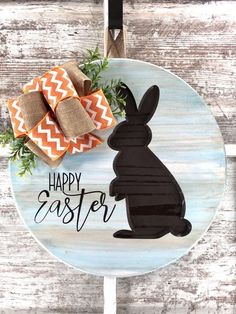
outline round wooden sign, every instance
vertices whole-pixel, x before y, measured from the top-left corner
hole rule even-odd
[[[208,228],[214,216],[223,194],[225,178],[225,157],[223,141],[218,127],[212,114],[197,93],[181,79],[166,70],[148,63],[129,59],[111,59],[109,69],[103,73],[103,80],[120,79],[130,88],[138,105],[145,91],[153,85],[159,86],[160,96],[158,105],[149,118],[148,125],[152,133],[152,138],[148,146],[150,150],[167,168],[178,183],[178,190],[183,192],[186,208],[184,218],[192,224],[192,230],[182,231],[181,238],[172,234],[178,231],[151,238],[145,234],[138,237],[130,237],[130,202],[118,192],[113,195],[109,184],[116,178],[112,163],[118,152],[113,149],[117,144],[107,144],[107,138],[114,130],[99,131],[99,135],[104,139],[104,144],[88,152],[75,155],[67,155],[60,166],[53,170],[39,160],[32,176],[17,177],[18,165],[10,162],[10,174],[13,192],[19,213],[37,241],[52,254],[64,262],[84,272],[99,275],[129,276],[146,273],[169,264],[187,253]],[[148,155],[142,169],[151,167]],[[144,115],[149,102],[148,98],[143,106]],[[124,230],[118,236],[114,236],[118,230]],[[122,164],[119,165],[118,173],[122,172]],[[137,219],[135,224],[143,225]],[[138,167],[140,175],[145,175]],[[157,199],[161,200],[161,193]],[[132,152],[129,158],[132,160]]]

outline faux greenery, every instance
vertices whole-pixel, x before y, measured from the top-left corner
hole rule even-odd
[[[108,82],[101,84],[101,72],[105,70],[109,67],[109,60],[106,58],[102,58],[102,57],[97,46],[94,50],[88,50],[85,57],[83,61],[83,65],[81,69],[92,81],[92,90],[96,90],[98,88],[102,88],[105,95],[111,107],[112,111],[115,116],[123,116],[124,112],[125,100],[118,91],[118,88],[122,88],[122,84],[120,80],[112,80]],[[13,161],[20,160],[18,176],[23,176],[28,173],[32,175],[32,170],[36,165],[36,155],[25,146],[26,136],[19,139],[15,138],[12,128],[8,127],[0,136],[0,143],[3,147],[9,144],[10,148],[10,153],[9,160]]]
[[[97,46],[94,51],[89,49],[88,48],[86,56],[84,57],[83,64],[81,67],[81,69],[85,75],[86,75],[91,79],[92,83],[92,90],[94,90],[101,86],[99,83],[101,79],[101,72],[107,69],[109,64],[108,59],[106,58],[102,58],[102,57]],[[98,62],[93,62],[96,61]]]
[[[0,134],[0,143],[3,147],[7,145],[11,146],[10,147],[10,154],[8,158],[9,160],[13,161],[20,160],[21,162],[19,166],[19,170],[18,174],[19,176],[23,176],[27,173],[28,173],[32,174],[32,170],[36,165],[36,161],[34,153],[29,150],[27,146],[24,145],[25,141],[26,141],[26,137],[23,137],[17,140],[14,136],[12,128],[8,127],[5,131],[4,133]]]
[[[119,88],[122,88],[122,82],[119,80],[112,80],[105,83],[101,83],[101,72],[105,70],[109,67],[109,62],[108,58],[102,58],[102,57],[97,46],[94,50],[87,50],[87,54],[83,61],[83,65],[81,69],[85,75],[86,75],[91,79],[92,83],[92,90],[96,90],[96,89],[101,87],[111,107],[112,111],[115,116],[123,116],[124,112],[125,101],[123,97],[122,98],[119,92],[118,93]]]

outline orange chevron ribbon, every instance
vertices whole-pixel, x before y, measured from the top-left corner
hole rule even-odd
[[[41,91],[41,86],[40,77],[36,77],[34,78],[28,83],[26,83],[23,87],[23,92],[26,93],[32,92],[35,91]]]
[[[71,154],[77,154],[75,153],[85,152],[93,148],[102,143],[101,139],[91,133],[87,133],[74,139],[70,141],[70,144],[68,148],[68,152]]]
[[[52,160],[56,160],[64,154],[68,150],[69,144],[69,140],[67,140],[63,134],[52,116],[51,112],[48,112],[40,122],[31,130],[28,133],[29,138],[38,146],[39,146],[42,151]]]
[[[67,98],[72,97],[77,97],[78,99],[78,95],[65,69],[61,67],[55,67],[54,69],[50,70],[44,74],[41,78],[41,86],[42,92],[45,98],[52,109],[54,111],[55,111],[57,104]]]
[[[8,107],[10,114],[14,134],[16,138],[27,136],[52,160],[55,160],[62,156],[67,152],[73,154],[87,151],[102,143],[102,140],[98,137],[91,133],[85,134],[69,140],[65,137],[53,113],[60,102],[67,98],[74,97],[79,99],[82,105],[92,120],[97,130],[107,129],[115,125],[116,122],[106,98],[101,89],[98,90],[86,96],[79,97],[73,84],[68,74],[64,68],[60,67],[56,67],[47,72],[41,77],[37,77],[33,79],[28,83],[24,85],[23,89],[24,93],[28,93],[36,91],[42,92],[52,110],[48,112],[40,122],[30,130],[27,132],[19,103],[17,99],[10,99],[8,102]]]
[[[116,121],[112,113],[111,109],[103,92],[101,89],[100,89],[95,92],[87,96],[84,96],[80,98],[81,103],[88,113],[93,121],[95,125],[97,130],[106,129],[111,127],[115,125]]]
[[[37,77],[33,79],[28,83],[24,85],[23,90],[24,92],[41,91],[54,112],[59,103],[65,99],[70,97],[74,97],[78,98],[85,109],[93,121],[95,125],[97,130],[109,128],[115,125],[116,121],[112,113],[111,109],[103,92],[101,89],[98,90],[93,93],[86,96],[79,97],[65,69],[61,67],[55,67],[54,69],[50,70],[44,74],[41,78]]]
[[[66,139],[64,135],[55,121],[51,112],[49,111],[41,121],[34,128],[27,132],[19,105],[17,99],[10,99],[8,102],[8,106],[10,113],[12,125],[15,137],[18,138],[29,135],[27,136],[52,160],[56,160],[61,156],[67,151],[71,154],[85,152],[93,148],[102,143],[101,139],[90,133],[80,136],[70,141]]]
[[[10,115],[13,131],[16,138],[19,138],[25,136],[26,132],[26,128],[22,114],[21,110],[19,106],[19,103],[17,99],[9,99],[7,103],[8,108]]]

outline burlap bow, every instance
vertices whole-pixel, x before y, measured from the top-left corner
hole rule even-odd
[[[66,152],[73,154],[87,151],[102,143],[100,138],[90,132],[94,130],[100,130],[109,128],[115,125],[116,121],[111,111],[110,107],[102,90],[100,89],[90,94],[91,81],[79,68],[76,61],[71,61],[47,71],[43,76],[34,78],[28,83],[24,85],[23,90],[24,94],[15,99],[9,99],[8,104],[14,134],[16,138],[27,136],[26,146],[38,156],[52,167],[58,166]]]

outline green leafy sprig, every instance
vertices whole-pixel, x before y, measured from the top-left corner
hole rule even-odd
[[[111,107],[112,112],[116,116],[124,116],[125,100],[119,91],[122,86],[122,82],[119,80],[112,80],[105,83],[101,83],[102,78],[101,73],[106,70],[109,66],[109,60],[106,58],[102,58],[98,46],[93,50],[88,49],[85,57],[83,61],[83,65],[80,69],[92,80],[92,90],[95,90],[101,87]],[[36,167],[36,156],[25,144],[28,138],[24,137],[17,139],[15,137],[12,128],[8,127],[0,136],[0,143],[3,147],[9,144],[10,150],[10,154],[8,159],[12,161],[20,160],[18,176],[23,176],[27,174],[32,174],[32,169]]]
[[[109,61],[107,57],[103,58],[100,52],[98,47],[96,47],[95,50],[87,50],[87,54],[83,61],[83,65],[82,65],[81,69],[85,75],[86,75],[90,78],[92,82],[92,87],[91,85],[92,90],[96,90],[98,88],[102,89],[111,107],[113,113],[116,117],[125,115],[124,114],[125,100],[119,91],[123,86],[121,80],[112,80],[108,82],[104,83],[101,82],[102,77],[101,74],[104,71],[109,67]]]
[[[114,116],[118,116],[123,117],[125,112],[125,103],[126,105],[125,99],[121,94],[121,93],[120,89],[123,88],[123,83],[119,80],[111,80],[110,82],[106,84],[102,84],[101,87],[106,97],[111,108],[112,112]]]
[[[20,160],[21,162],[19,166],[19,170],[18,174],[19,176],[23,176],[28,173],[32,174],[32,169],[35,168],[36,164],[35,155],[32,151],[30,151],[28,147],[24,145],[26,141],[26,137],[23,137],[19,139],[15,139],[14,134],[12,128],[8,127],[5,131],[4,133],[0,134],[0,144],[4,147],[8,144],[10,149],[10,154],[8,158],[9,160],[13,161]]]
[[[87,54],[85,57],[83,61],[83,66],[82,64],[81,69],[85,75],[86,75],[91,79],[92,83],[91,88],[92,90],[96,90],[97,88],[101,87],[99,83],[100,83],[101,77],[101,72],[107,69],[109,64],[108,59],[106,58],[102,58],[102,57],[97,46],[94,50],[87,49]],[[93,62],[96,61],[98,62]]]

